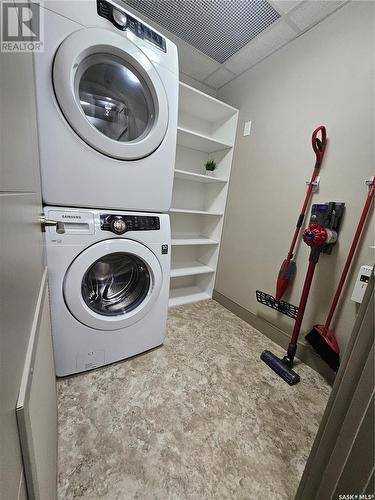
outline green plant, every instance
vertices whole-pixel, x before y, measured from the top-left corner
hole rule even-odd
[[[217,165],[215,161],[213,160],[209,160],[205,163],[205,167],[207,171],[209,171],[213,172],[216,168]]]

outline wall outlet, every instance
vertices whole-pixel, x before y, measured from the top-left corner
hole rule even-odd
[[[252,123],[251,121],[247,121],[246,123],[245,121],[244,127],[243,136],[248,136],[250,135],[251,127],[251,123]]]
[[[363,299],[373,268],[372,266],[365,265],[361,266],[361,267],[356,280],[351,299],[357,303],[361,303]]]

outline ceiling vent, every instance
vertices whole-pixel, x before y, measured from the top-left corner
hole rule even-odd
[[[280,17],[277,11],[265,0],[132,0],[126,0],[126,4],[143,14],[213,59],[220,63],[223,63]]]

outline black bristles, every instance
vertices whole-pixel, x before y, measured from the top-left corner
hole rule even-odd
[[[308,342],[325,362],[336,372],[339,368],[340,360],[339,356],[327,343],[319,332],[313,328],[305,337]]]

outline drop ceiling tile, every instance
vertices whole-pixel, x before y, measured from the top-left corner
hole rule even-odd
[[[224,66],[231,71],[237,74],[240,74],[283,45],[297,36],[297,33],[283,20],[279,20],[272,25],[268,30],[264,32],[248,44],[236,54],[227,61]]]
[[[180,71],[198,80],[202,81],[221,66],[220,64],[213,60],[184,42],[180,40],[174,40],[178,49]]]
[[[323,0],[307,0],[287,15],[289,18],[294,23],[302,30],[306,29],[320,21],[343,4],[345,0],[341,1],[329,0],[331,1]]]
[[[302,0],[273,0],[272,3],[276,8],[278,10],[282,12],[282,13],[286,13],[288,12],[302,2]]]
[[[223,67],[221,67],[207,78],[204,82],[206,84],[216,89],[217,89],[224,85],[237,76],[237,75]]]

